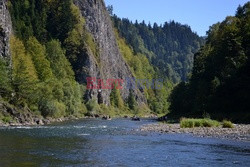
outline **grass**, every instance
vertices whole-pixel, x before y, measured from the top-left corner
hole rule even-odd
[[[232,122],[231,121],[223,120],[222,125],[223,128],[234,128],[234,126]]]
[[[180,123],[180,127],[183,128],[187,128],[202,127],[216,127],[220,126],[220,123],[218,121],[209,119],[208,118],[202,119],[195,119],[189,118],[191,119],[186,118],[182,118]]]

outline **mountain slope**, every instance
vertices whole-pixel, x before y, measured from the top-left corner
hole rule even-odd
[[[226,18],[223,22],[214,25],[210,28],[205,46],[195,55],[194,68],[193,67],[192,77],[188,83],[182,83],[177,86],[172,93],[170,100],[171,104],[170,108],[172,117],[201,117],[208,114],[213,118],[222,120],[223,119],[228,119],[237,122],[250,123],[250,117],[249,113],[250,107],[250,100],[249,96],[250,90],[250,79],[249,75],[250,67],[250,20],[250,3],[248,2],[243,7],[239,7],[234,17],[230,16]]]
[[[129,111],[124,102],[128,99],[135,99],[138,105],[147,107],[147,101],[142,91],[138,89],[129,90],[125,88],[119,91],[115,91],[110,89],[103,89],[101,92],[97,89],[86,90],[87,77],[93,77],[97,79],[120,79],[133,78],[134,76],[127,63],[120,52],[111,19],[107,12],[103,1],[95,1],[83,0],[79,1],[67,0],[62,1],[58,0],[47,1],[39,0],[10,0],[3,3],[1,9],[5,15],[1,15],[0,40],[1,55],[0,60],[0,103],[7,107],[1,108],[0,115],[0,119],[7,120],[10,122],[20,121],[15,116],[19,114],[5,111],[11,111],[29,113],[33,115],[56,118],[72,116],[81,116],[87,112],[103,112],[107,114],[117,107],[123,112]],[[12,31],[14,36],[9,37]],[[113,108],[106,107],[111,104]],[[13,109],[8,110],[10,105]],[[11,28],[13,22],[13,32]],[[6,56],[8,59],[1,58]],[[131,80],[133,85],[135,81]]]
[[[152,27],[149,23],[147,26],[143,20],[142,24],[137,22],[133,23],[127,19],[119,19],[116,15],[112,15],[114,25],[118,30],[122,37],[124,37],[129,45],[131,45],[136,53],[141,53],[147,55],[150,61],[155,67],[156,70],[159,74],[163,78],[167,77],[175,83],[182,81],[187,81],[188,76],[192,69],[193,59],[194,55],[203,44],[204,42],[203,38],[199,37],[197,34],[193,33],[190,27],[186,25],[182,25],[173,21],[166,23],[162,26],[159,26],[155,23]]]

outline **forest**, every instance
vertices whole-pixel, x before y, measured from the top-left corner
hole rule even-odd
[[[81,46],[84,48],[83,43],[80,38],[85,33],[82,29],[84,22],[83,18],[79,19],[80,13],[79,9],[69,0],[63,1],[23,0],[12,0],[8,2],[8,7],[10,11],[15,35],[11,37],[10,43],[10,47],[12,59],[12,69],[10,69],[8,63],[4,59],[0,59],[0,83],[0,93],[2,100],[6,101],[12,105],[26,109],[31,110],[34,115],[41,115],[44,117],[51,117],[58,118],[71,115],[79,116],[87,112],[82,96],[85,87],[76,82],[75,75],[72,65],[76,50]]]
[[[127,99],[122,99],[119,90],[114,89],[110,95],[110,107],[103,104],[98,104],[95,99],[86,99],[84,95],[87,86],[83,83],[78,83],[78,78],[82,73],[81,64],[85,57],[86,50],[90,50],[98,58],[98,48],[91,35],[85,28],[85,20],[81,15],[79,8],[73,4],[73,0],[66,0],[62,2],[58,0],[49,1],[37,0],[10,0],[7,5],[10,12],[14,31],[14,35],[10,39],[11,61],[0,58],[0,91],[1,103],[5,102],[18,108],[30,111],[35,115],[46,117],[58,118],[71,116],[80,117],[93,111],[104,114],[116,115],[122,113],[130,113],[143,114],[151,108],[153,112],[160,114],[166,112],[169,105],[167,98],[171,90],[165,87],[163,91],[157,91],[147,90],[146,94],[149,106],[138,106],[132,91]],[[127,61],[134,76],[139,78],[147,76],[150,79],[155,76],[154,68],[143,54],[135,54],[132,48],[116,33],[117,42],[124,58]],[[0,118],[4,119],[10,115],[1,113]],[[173,86],[169,81],[168,86]],[[10,69],[10,62],[12,67]]]
[[[194,55],[200,48],[204,43],[204,38],[199,36],[191,30],[191,28],[187,25],[183,25],[177,22],[173,21],[167,22],[163,25],[159,25],[155,22],[153,25],[144,23],[146,22],[144,21],[138,24],[138,20],[134,23],[129,20],[125,18],[121,19],[112,13],[112,8],[110,5],[108,8],[112,17],[114,23],[114,27],[118,30],[119,34],[125,39],[128,45],[130,45],[135,53],[140,53],[146,56],[154,68],[159,77],[164,78],[171,80],[171,82],[176,83],[183,81],[187,81],[192,69],[193,65],[193,59]]]
[[[127,99],[122,99],[120,91],[114,87],[110,95],[110,107],[99,103],[94,99],[86,99],[84,95],[86,90],[86,85],[79,82],[79,77],[84,72],[80,63],[84,61],[88,50],[98,59],[99,49],[92,36],[85,27],[85,20],[77,6],[70,0],[9,0],[8,4],[13,24],[14,34],[11,38],[10,46],[12,62],[0,58],[0,100],[8,103],[19,108],[26,108],[34,114],[46,117],[60,118],[72,115],[79,117],[94,110],[102,114],[116,115],[124,113],[137,114],[141,115],[151,113],[159,116],[168,114],[170,118],[177,119],[184,117],[201,117],[208,116],[214,119],[227,119],[237,122],[249,122],[250,118],[249,110],[250,106],[249,89],[249,63],[250,15],[249,11],[250,3],[238,8],[235,17],[228,16],[225,20],[210,27],[206,37],[200,37],[187,26],[174,21],[167,22],[163,25],[140,23],[120,18],[113,13],[111,6],[106,7],[112,20],[117,44],[121,53],[133,76],[139,79],[164,79],[163,88],[159,90],[145,89],[143,93],[147,101],[147,105],[139,106],[131,90]],[[3,117],[0,112],[0,119]]]
[[[250,69],[250,62],[249,58],[250,54],[250,4],[249,2],[238,8],[235,17],[229,16],[220,23],[212,25],[207,33],[206,44],[194,55],[194,65],[189,82],[182,82],[175,87],[170,96],[169,100],[171,104],[169,109],[171,110],[170,116],[176,119],[182,117],[202,117],[207,115],[214,119],[220,120],[227,119],[236,122],[250,123],[250,115],[249,111],[250,107],[250,100],[249,96],[250,90],[250,77],[249,73]]]

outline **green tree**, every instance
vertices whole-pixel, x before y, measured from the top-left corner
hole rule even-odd
[[[14,37],[12,37],[10,43],[11,53],[12,57],[13,73],[14,75],[18,73],[18,66],[21,64],[20,61],[23,61],[25,68],[26,68],[25,73],[27,74],[30,81],[35,81],[38,79],[36,70],[34,64],[30,55],[25,53],[27,52],[26,51],[22,41]]]
[[[112,17],[115,27],[118,31],[120,36],[125,39],[126,43],[132,47],[132,49],[136,54],[140,53],[146,56],[150,62],[155,67],[155,71],[162,75],[166,78],[170,79],[172,82],[177,83],[181,81],[188,81],[188,74],[192,71],[193,56],[203,44],[205,40],[194,33],[193,33],[190,27],[173,21],[167,22],[162,26],[156,24],[152,27],[150,24],[146,25],[144,20],[142,23],[133,23],[127,19],[121,19],[114,15]],[[125,52],[124,51],[125,55],[129,52]]]
[[[67,59],[65,55],[65,51],[61,48],[61,43],[57,40],[53,40],[49,42],[46,45],[47,57],[50,62],[53,73],[56,78],[60,80],[63,79],[67,78],[71,80],[74,80],[74,73],[72,69],[71,65]]]
[[[12,88],[11,84],[10,69],[7,64],[5,60],[2,58],[0,58],[0,96],[6,96],[11,93]]]
[[[248,112],[250,108],[249,93],[247,93],[249,89],[249,67],[249,40],[250,28],[249,30],[250,15],[249,11],[250,7],[250,3],[248,2],[243,7],[239,7],[235,17],[227,17],[223,22],[212,25],[210,28],[205,46],[194,56],[194,67],[190,81],[187,85],[182,83],[177,86],[171,94],[170,99],[171,104],[170,108],[172,116],[181,117],[181,116],[202,117],[203,113],[208,113],[213,118],[222,120],[224,118],[232,120],[235,122],[243,122],[250,123],[250,118]]]
[[[38,76],[39,80],[44,81],[51,79],[53,77],[52,72],[50,67],[50,63],[46,58],[46,50],[45,46],[41,45],[38,40],[34,37],[31,37],[27,42],[27,50],[28,54],[30,54],[34,63]]]
[[[31,58],[29,54],[26,54],[24,45],[21,41],[13,37],[10,42],[12,59],[13,71],[13,86],[15,93],[16,94],[14,98],[15,103],[20,103],[24,105],[27,104],[31,104],[35,102],[36,97],[34,97],[34,93],[36,89],[36,83],[38,79],[35,67]]]
[[[114,87],[111,92],[110,95],[110,101],[111,105],[118,108],[119,109],[123,109],[124,105],[124,103],[120,93],[120,91],[117,87],[117,85],[118,84],[114,83]]]
[[[134,111],[135,110],[137,105],[136,102],[135,98],[131,89],[129,92],[128,100],[127,100],[129,108],[129,109]]]
[[[52,38],[59,39],[60,41],[64,41],[67,37],[68,32],[72,31],[76,23],[78,18],[75,18],[72,12],[71,8],[72,4],[72,0],[66,0],[62,1],[58,0],[52,0],[54,1],[49,1],[49,4],[50,8],[48,12],[48,21],[47,28]]]

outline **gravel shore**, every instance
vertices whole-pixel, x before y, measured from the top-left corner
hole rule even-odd
[[[189,128],[180,128],[180,124],[172,124],[159,123],[155,124],[152,124],[143,126],[139,129],[142,131],[155,132],[161,133],[176,134],[186,133],[184,134],[190,134],[201,137],[211,137],[227,139],[238,140],[245,141],[249,141],[250,143],[250,125],[244,125],[236,124],[234,128],[211,127],[207,127]]]

